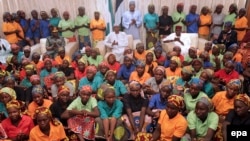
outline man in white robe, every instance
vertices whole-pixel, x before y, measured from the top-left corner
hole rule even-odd
[[[119,25],[115,25],[113,28],[113,32],[109,33],[109,36],[108,34],[104,41],[106,47],[110,48],[111,49],[113,54],[116,56],[116,60],[120,62],[123,60],[123,54],[126,47],[128,47],[128,38],[126,34],[126,33],[120,31],[120,29]]]
[[[124,31],[127,35],[128,34],[132,35],[134,40],[139,39],[140,39],[139,29],[142,24],[142,17],[140,12],[136,10],[135,9],[135,1],[130,1],[129,4],[129,11],[127,11],[123,14],[122,19],[122,26],[124,27]]]
[[[9,56],[11,53],[11,46],[8,41],[0,37],[0,61],[2,64],[6,64],[6,60],[7,56]]]
[[[176,26],[175,33],[170,34],[170,35],[163,39],[163,42],[166,43],[173,43],[175,47],[176,46],[182,47],[181,48],[181,54],[184,56],[188,54],[188,51],[191,45],[191,41],[189,36],[187,34],[183,33],[181,33],[182,29],[182,27],[180,26]]]

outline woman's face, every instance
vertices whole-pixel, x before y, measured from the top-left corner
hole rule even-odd
[[[58,16],[56,10],[52,9],[51,12],[52,17],[57,17]]]
[[[141,88],[142,87],[136,86],[130,86],[130,94],[134,97],[139,97],[140,96]]]
[[[197,61],[195,61],[192,65],[195,71],[198,72],[199,72],[202,67],[202,66],[201,62]]]
[[[16,65],[18,64],[18,61],[16,56],[13,56],[11,60],[12,63]]]
[[[143,74],[145,70],[145,66],[138,66],[137,65],[136,70],[139,75],[142,75]]]
[[[43,102],[43,96],[40,94],[33,94],[32,99],[33,97],[33,100],[37,105],[42,106]]]
[[[115,101],[116,97],[114,92],[110,92],[106,94],[104,98],[108,105],[113,105],[114,101]]]
[[[11,21],[12,19],[12,15],[11,14],[7,14],[6,17],[7,21]]]
[[[148,10],[148,12],[152,14],[153,12],[154,14],[155,8],[153,7],[149,7]]]
[[[78,8],[79,15],[82,16],[85,14],[85,9],[81,8],[79,10]]]
[[[95,58],[97,56],[97,52],[93,50],[92,49],[91,54],[92,58]]]
[[[65,68],[69,67],[69,62],[67,60],[63,60],[62,65],[63,68]]]
[[[58,98],[61,102],[66,103],[68,102],[70,97],[70,93],[66,91],[63,92],[59,94],[58,93]]]
[[[37,19],[38,18],[38,14],[37,11],[32,11],[31,14],[33,18],[33,19]]]
[[[108,82],[109,83],[113,84],[115,81],[116,77],[115,73],[111,72],[109,72],[106,77],[106,78]]]
[[[1,93],[1,102],[2,102],[6,105],[8,102],[12,100],[12,98],[9,94],[5,93]]]
[[[180,109],[176,106],[174,106],[176,105],[172,103],[168,103],[167,106],[166,110],[169,117],[169,118],[173,118],[174,117],[178,114],[179,110]]]
[[[174,48],[173,51],[177,53],[175,54],[178,56],[180,56],[181,52],[181,48],[177,47],[178,48]]]
[[[101,66],[100,68],[100,72],[103,74],[107,74],[106,73],[109,69],[109,68],[105,66]]]
[[[41,114],[43,113],[39,114],[38,114],[36,118],[37,122],[38,125],[41,130],[49,130],[50,124],[50,120],[51,120],[49,116],[46,114]]]
[[[195,113],[197,116],[199,118],[203,120],[206,119],[208,114],[209,110],[208,106],[201,102],[197,102],[195,109]]]
[[[243,116],[247,114],[249,109],[249,108],[246,104],[241,101],[237,100],[235,100],[234,103],[234,109],[238,116],[242,117]]]
[[[160,58],[162,54],[162,51],[156,51],[154,52],[156,57],[156,58]]]
[[[45,13],[43,13],[40,15],[43,20],[46,20],[48,17],[49,16]]]
[[[88,69],[86,76],[87,74],[87,79],[92,80],[94,78],[95,74],[95,73],[89,70]]]
[[[78,62],[78,68],[81,72],[82,71],[85,69],[85,64],[81,62]]]
[[[151,62],[153,61],[153,54],[152,53],[148,53],[146,56],[146,61]]]
[[[207,8],[205,8],[202,10],[202,14],[206,15],[207,13],[208,15],[208,11],[209,12]]]
[[[166,7],[162,9],[162,11],[164,15],[168,15],[168,8]]]
[[[68,13],[64,13],[63,16],[64,19],[67,20],[69,19],[69,14]]]
[[[55,80],[55,83],[57,87],[58,87],[62,86],[65,82],[65,78],[61,77],[57,77]]]
[[[218,6],[220,7],[216,7],[216,11],[217,13],[221,13],[222,11],[222,7]]]
[[[59,52],[58,53],[61,58],[63,58],[65,57],[65,51],[61,51]]]
[[[33,62],[38,63],[40,59],[40,56],[37,55],[32,57],[32,61],[35,61]]]
[[[110,64],[114,64],[116,61],[116,59],[114,55],[109,55],[108,60],[109,65]]]
[[[91,56],[91,52],[93,51],[90,50],[85,50],[85,52],[87,56]]]
[[[137,52],[140,54],[142,54],[144,52],[144,48],[145,47],[141,46],[137,48]]]
[[[164,77],[164,73],[162,71],[158,70],[157,69],[154,73],[155,80],[158,81],[162,81]]]
[[[188,53],[191,58],[196,58],[196,52],[195,51],[190,49]]]
[[[13,121],[14,122],[19,120],[21,118],[20,114],[20,110],[18,108],[14,107],[11,107],[7,109],[8,115],[12,122]]]
[[[126,67],[127,67],[131,66],[132,62],[132,60],[126,57],[124,60],[124,63]]]
[[[200,79],[205,82],[209,80],[209,78],[206,72],[202,72],[200,76]]]
[[[160,94],[161,98],[167,101],[168,97],[172,94],[172,90],[168,87],[162,87],[160,90]]]
[[[24,53],[25,57],[29,58],[27,57],[29,57],[31,52],[29,50],[25,50]]]
[[[87,103],[91,95],[92,94],[84,91],[81,91],[80,94],[81,99],[82,103],[85,103],[83,104]]]
[[[8,80],[5,84],[5,86],[13,89],[15,86],[15,81],[13,80]]]
[[[230,13],[233,13],[235,11],[235,7],[232,5],[230,5],[229,10]]]
[[[226,96],[228,99],[232,99],[233,97],[239,93],[239,91],[238,87],[231,85],[227,85],[226,90],[227,92]]]
[[[171,70],[175,71],[178,66],[178,65],[174,60],[173,62],[171,59],[170,64],[169,66]]]
[[[100,14],[97,12],[96,13],[95,11],[94,16],[97,21],[100,17]]]
[[[191,79],[192,75],[185,73],[181,72],[182,76],[182,79],[185,81],[187,81]]]
[[[225,72],[228,74],[232,72],[234,68],[233,64],[231,63],[226,63],[225,68]]]
[[[31,82],[33,86],[34,85],[39,85],[40,84],[40,80],[35,80]]]
[[[52,63],[50,61],[46,61],[45,63],[45,67],[47,70],[51,70],[52,68]]]
[[[202,88],[197,85],[193,84],[191,84],[189,89],[190,91],[191,96],[195,97],[198,96],[201,89]]]

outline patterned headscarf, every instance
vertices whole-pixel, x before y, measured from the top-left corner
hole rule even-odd
[[[204,81],[203,81],[200,79],[195,77],[191,79],[189,83],[191,85],[196,85],[200,87],[203,87]]]
[[[65,76],[64,72],[60,71],[59,71],[55,73],[54,74],[54,78],[65,78]]]
[[[31,70],[35,70],[35,66],[33,64],[29,64],[27,65],[23,68],[27,71]]]
[[[58,95],[59,95],[64,92],[66,92],[70,93],[70,91],[68,87],[64,85],[62,86],[60,86],[58,90]]]
[[[238,94],[235,99],[236,100],[238,100],[242,102],[248,106],[250,109],[250,99],[248,95],[244,94]]]
[[[160,71],[165,75],[165,68],[162,66],[158,66],[154,69],[154,73],[155,72],[159,70]]]
[[[176,56],[172,56],[171,59],[171,61],[175,61],[177,63],[178,67],[181,67],[181,63],[180,58]]]
[[[180,109],[183,109],[184,107],[184,101],[183,97],[182,97],[178,95],[171,95],[169,96],[167,101],[169,102],[167,103],[172,103]]]
[[[51,111],[47,108],[45,107],[39,107],[35,110],[34,119],[36,119],[39,114],[44,114],[48,116],[49,119],[50,117],[50,121],[51,120],[53,125],[57,126],[61,124],[60,123],[58,120],[54,119],[53,119]]]
[[[43,95],[44,94],[44,90],[42,86],[38,85],[34,86],[32,89],[32,93],[31,91],[32,95],[37,94]]]
[[[82,58],[78,60],[78,63],[84,63],[82,64],[88,65],[86,60],[82,57]]]
[[[109,64],[105,61],[104,61],[99,64],[99,68],[102,67],[104,67],[109,68]]]
[[[116,71],[112,70],[108,70],[105,74],[104,78],[105,77],[106,78],[109,73],[113,73],[116,74]]]
[[[38,81],[40,81],[40,76],[36,75],[32,75],[30,78],[30,82],[33,82],[37,80]]]
[[[89,71],[96,73],[97,72],[97,68],[96,67],[91,65],[92,66],[88,66],[86,70]]]
[[[10,101],[9,101],[6,105],[7,110],[9,108],[15,107],[14,108],[20,109],[22,105],[23,104],[19,101],[14,99]]]
[[[93,91],[91,86],[89,85],[86,85],[82,86],[82,87],[80,91],[81,92],[85,91],[84,92],[92,93]]]
[[[182,68],[182,72],[188,74],[192,75],[193,73],[193,67],[189,66],[186,66]]]
[[[101,85],[97,92],[97,95],[98,99],[103,100],[104,100],[104,91],[108,88],[114,88],[112,86],[106,83],[105,83]]]
[[[227,85],[228,86],[237,87],[239,90],[241,88],[241,84],[242,85],[240,80],[238,79],[232,79],[232,81],[231,79]]]
[[[12,99],[16,99],[16,93],[12,88],[6,87],[4,87],[0,89],[0,94],[5,93],[11,96]]]
[[[210,99],[207,97],[202,97],[197,101],[203,103],[204,104],[208,107],[209,111],[212,111],[213,109],[213,104],[211,100],[212,99]]]
[[[156,59],[154,52],[151,50],[147,50],[146,57],[150,52],[153,56],[153,61],[157,60]]]
[[[136,67],[141,66],[141,67],[145,67],[146,63],[145,65],[145,61],[139,60],[138,59],[135,63]]]

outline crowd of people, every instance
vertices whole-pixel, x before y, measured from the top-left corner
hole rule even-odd
[[[159,140],[170,141],[227,141],[227,125],[250,125],[250,86],[250,41],[247,27],[246,10],[243,8],[238,11],[237,5],[233,4],[230,5],[228,14],[222,13],[223,5],[217,5],[213,14],[206,6],[202,8],[200,15],[196,13],[197,5],[190,6],[190,13],[186,15],[183,11],[184,4],[180,3],[172,16],[168,16],[168,7],[163,5],[161,17],[156,14],[154,5],[149,5],[147,14],[142,18],[140,11],[135,10],[135,1],[129,1],[129,10],[123,14],[121,25],[124,31],[120,31],[120,25],[115,25],[113,31],[105,37],[106,24],[104,20],[100,18],[100,12],[94,12],[94,19],[90,20],[85,14],[84,6],[78,8],[79,15],[72,21],[67,10],[60,19],[57,8],[51,9],[51,17],[44,11],[40,12],[41,20],[36,10],[31,11],[32,19],[26,19],[24,11],[20,10],[13,14],[6,12],[3,17],[4,21],[2,28],[5,38],[0,38],[0,139],[19,141],[55,141],[86,141],[90,140],[125,141],[129,140],[142,141],[155,141]],[[203,47],[204,51],[199,50],[195,47],[188,46],[190,43],[183,33],[198,33],[199,37],[207,40]],[[128,46],[127,34],[132,35],[134,39],[140,39],[139,30],[143,24],[146,31],[146,44],[137,43],[134,50]],[[38,43],[41,38],[46,38],[46,53],[42,55],[36,52],[31,54],[31,46]],[[66,43],[65,38],[70,42],[79,41],[79,51],[75,52],[73,56],[67,56],[65,50]],[[104,41],[108,53],[104,56],[100,55],[99,49],[95,46],[98,41]],[[167,53],[163,48],[163,43],[171,43],[175,43],[174,48]],[[78,39],[74,36],[77,30]]]

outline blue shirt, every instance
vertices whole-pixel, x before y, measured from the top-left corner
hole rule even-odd
[[[32,37],[31,29],[30,31],[29,29],[29,25],[27,20],[25,19],[20,19],[20,24],[22,28],[28,27],[27,31],[23,34],[25,34],[25,37]]]
[[[104,82],[105,78],[103,74],[99,71],[96,73],[96,76],[100,77]]]
[[[121,77],[126,80],[129,81],[130,74],[136,69],[135,65],[132,64],[128,69],[126,66],[127,65],[122,64],[117,74],[117,77],[120,78]]]
[[[145,15],[144,16],[143,22],[147,25],[145,26],[150,29],[155,29],[157,27],[157,23],[159,23],[159,18],[157,14],[155,13],[152,14],[148,13]]]
[[[154,109],[166,109],[167,104],[165,100],[162,101],[160,95],[161,94],[156,94],[152,96],[149,102],[149,103],[148,107]]]
[[[113,86],[115,90],[115,93],[116,97],[120,97],[119,96],[127,93],[128,92],[124,84],[119,80],[115,80],[115,82]]]
[[[79,83],[78,90],[80,90],[82,86],[86,85],[90,85],[91,86],[93,91],[97,91],[97,90],[103,82],[103,80],[99,77],[97,76],[96,75],[92,81],[90,81],[86,78],[88,77],[84,77],[80,79]]]
[[[40,25],[39,24],[38,28],[35,29],[35,31],[32,31],[32,28],[35,27],[35,26],[37,22],[37,20],[33,19],[30,21],[30,28],[34,39],[35,38],[40,38],[40,27],[39,29]],[[40,20],[39,23],[40,24]]]
[[[190,13],[186,16],[186,22],[194,22],[192,21],[197,20],[197,22],[192,23],[191,25],[187,26],[187,33],[198,33],[198,21],[197,19],[199,19],[199,15],[198,14],[194,14]]]
[[[170,66],[170,60],[165,60],[164,65],[165,69],[166,68]]]
[[[49,24],[49,20],[40,20],[40,24],[41,38],[48,38],[46,37],[50,36]]]
[[[0,112],[4,114],[6,118],[7,116],[8,118],[8,115],[7,110],[5,106],[1,101],[0,103]]]
[[[20,63],[21,65],[22,59],[23,55],[24,57],[24,52],[19,51],[17,57],[18,63]]]
[[[105,119],[111,117],[115,117],[116,119],[121,117],[123,109],[123,104],[120,100],[116,99],[113,104],[112,107],[109,107],[107,103],[105,102],[107,101],[99,101],[98,104],[98,108],[100,112],[100,117],[101,119]]]

